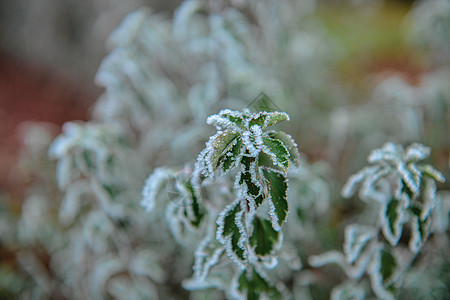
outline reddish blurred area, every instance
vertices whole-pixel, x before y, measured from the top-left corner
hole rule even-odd
[[[65,122],[71,120],[87,120],[89,116],[89,108],[98,96],[100,91],[83,87],[64,75],[56,74],[47,68],[34,63],[26,63],[0,51],[0,192],[13,192],[20,187],[20,183],[10,175],[19,156],[21,143],[18,131],[19,125],[25,121],[49,122],[60,126]]]

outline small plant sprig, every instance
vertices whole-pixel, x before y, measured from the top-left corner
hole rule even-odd
[[[365,292],[360,282],[365,274],[369,276],[372,289],[376,296],[381,299],[395,299],[396,292],[408,267],[419,252],[431,232],[432,216],[437,202],[436,191],[436,181],[445,182],[443,175],[430,165],[419,163],[430,155],[431,149],[419,143],[413,144],[405,149],[401,146],[393,143],[387,143],[382,148],[374,150],[367,159],[373,165],[363,169],[350,177],[343,189],[342,195],[347,198],[352,196],[359,189],[359,197],[369,204],[373,201],[379,204],[375,224],[349,224],[345,230],[344,253],[334,251],[310,258],[310,263],[315,266],[320,266],[333,262],[339,264],[344,270],[350,280],[332,290],[332,299],[348,299],[352,297],[363,300]],[[408,247],[404,246],[400,240],[404,235],[408,242]]]
[[[281,226],[287,219],[289,208],[287,197],[288,184],[286,174],[291,163],[299,164],[299,153],[296,144],[289,134],[279,131],[266,131],[267,128],[283,121],[289,120],[289,116],[283,112],[275,112],[261,111],[253,114],[249,110],[237,111],[225,109],[207,119],[207,123],[215,126],[219,131],[208,140],[205,148],[198,156],[192,178],[185,182],[183,189],[190,205],[180,207],[185,213],[175,214],[185,219],[192,215],[190,224],[199,227],[208,214],[215,220],[208,225],[213,227],[200,244],[195,253],[194,277],[184,285],[189,289],[197,289],[212,285],[208,278],[211,269],[222,261],[225,253],[237,267],[232,282],[218,284],[225,290],[225,285],[232,286],[231,297],[257,299],[264,294],[271,297],[281,297],[281,291],[269,282],[264,269],[276,267],[277,261],[277,251],[281,248],[282,239]],[[235,200],[224,204],[226,208],[204,209],[211,206],[206,198],[201,200],[200,190],[219,177],[233,171],[237,171],[234,178]],[[170,177],[171,172],[158,169],[149,179],[144,190],[143,206],[149,209],[154,207],[158,188],[165,179]]]

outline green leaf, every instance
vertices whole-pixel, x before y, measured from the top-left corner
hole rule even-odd
[[[382,228],[384,235],[391,245],[396,246],[400,238],[402,233],[402,229],[405,216],[405,212],[401,201],[393,198],[388,203],[384,205],[384,209],[381,215]]]
[[[244,114],[243,116],[242,113],[235,111],[228,110],[224,110],[220,112],[220,116],[225,118],[232,122],[233,123],[238,127],[244,130],[245,128]]]
[[[245,199],[249,201],[254,201],[256,205],[255,209],[263,202],[264,198],[263,192],[260,186],[259,186],[253,181],[251,173],[255,172],[256,175],[256,170],[250,170],[251,166],[251,158],[247,157],[243,157],[241,162],[244,166],[244,172],[243,170],[240,175],[239,186],[244,187],[244,191],[249,198]]]
[[[250,245],[255,247],[255,254],[262,256],[269,255],[274,249],[275,244],[279,241],[279,233],[272,228],[270,221],[259,217],[255,217],[253,224],[253,232],[250,238]]]
[[[282,173],[264,168],[261,168],[263,176],[266,180],[267,185],[269,193],[270,209],[270,214],[272,221],[272,227],[278,232],[281,228],[282,223],[286,221],[289,208],[287,200],[287,192],[288,186],[286,177]]]
[[[236,143],[235,139],[239,136],[239,133],[236,133],[230,130],[225,130],[225,131],[215,136],[215,138],[212,142],[212,147],[213,153],[210,160],[214,170],[217,168],[220,157],[231,148]]]
[[[252,271],[248,277],[246,271],[242,272],[238,279],[239,287],[239,291],[243,292],[247,290],[247,300],[256,300],[261,299],[263,294],[269,299],[281,299],[281,294],[276,288],[271,285],[252,267]]]
[[[252,110],[257,112],[264,111],[266,112],[281,111],[281,109],[263,92],[261,92],[248,106],[248,108]]]
[[[289,120],[289,116],[286,113],[282,112],[275,112],[271,113],[268,113],[267,120],[266,120],[264,128],[271,126],[283,121],[287,121]]]
[[[277,165],[275,165],[271,157],[267,154],[263,152],[260,152],[258,156],[258,166],[263,167],[265,167],[269,169],[274,169],[280,172],[284,172],[284,169],[281,167]]]
[[[200,224],[205,214],[205,210],[203,206],[201,206],[198,200],[199,200],[196,192],[192,185],[188,180],[186,183],[185,181],[185,186],[188,192],[192,202],[192,211],[194,215],[194,218],[190,220],[191,224],[197,228]]]
[[[269,133],[269,137],[277,139],[280,140],[284,145],[288,151],[289,153],[289,158],[295,165],[299,166],[300,164],[300,154],[297,145],[290,135],[282,131],[277,131],[279,132],[273,132]]]
[[[231,143],[229,145],[225,150],[223,155],[221,155],[219,159],[218,164],[222,169],[225,173],[229,171],[235,166],[237,165],[238,161],[238,157],[241,151],[242,145],[242,139],[238,137]]]
[[[289,168],[289,153],[282,141],[273,138],[267,137],[262,137],[263,141],[265,146],[266,146],[266,149],[263,148],[263,151],[270,156],[275,165],[279,165],[286,173],[288,166]]]
[[[222,211],[217,220],[217,238],[219,242],[225,245],[228,256],[235,256],[238,260],[243,261],[245,260],[245,248],[239,243],[242,235],[237,224],[243,222],[241,210],[239,201],[235,201],[234,203],[228,206]]]
[[[384,248],[381,252],[381,261],[380,272],[382,276],[383,282],[384,283],[386,283],[392,276],[394,274],[397,267],[397,263],[395,258],[391,253],[391,252],[385,249]]]

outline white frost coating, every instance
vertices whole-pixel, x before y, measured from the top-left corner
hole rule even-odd
[[[220,247],[216,248],[212,254],[208,254],[206,248],[210,242],[210,238],[206,238],[208,239],[203,240],[198,248],[195,253],[195,263],[193,268],[194,272],[194,276],[196,280],[200,282],[204,282],[209,273],[209,271],[212,267],[218,263],[220,258],[224,251],[224,247]]]
[[[237,172],[234,183],[234,188],[237,190],[241,189],[242,187],[240,183],[239,183],[241,179],[242,174],[245,172],[245,166],[242,164]]]
[[[145,208],[148,213],[154,208],[155,200],[156,202],[156,197],[161,187],[168,179],[171,173],[171,172],[166,169],[162,168],[157,168],[148,178],[145,183],[142,191],[142,195],[141,206]]]
[[[280,112],[276,111],[274,112],[268,112],[270,113],[264,112],[264,114],[267,115],[267,116],[264,123],[263,128],[265,128],[276,123],[270,123],[273,122],[272,117],[277,118],[277,116],[284,116],[286,119],[286,121],[289,121],[290,119],[289,115],[287,113],[283,112]]]
[[[269,216],[270,216],[273,229],[278,232],[281,230],[281,226],[279,224],[279,219],[277,214],[276,213],[276,209],[272,199],[270,197],[269,202]]]
[[[335,263],[339,265],[343,265],[344,263],[344,257],[342,253],[338,251],[331,251],[318,255],[313,255],[308,258],[308,263],[312,266],[318,268],[328,264]]]
[[[410,170],[407,169],[406,165],[402,162],[400,162],[397,166],[397,170],[405,183],[407,186],[413,193],[415,195],[419,193],[420,186],[420,181],[418,178],[414,178]]]
[[[352,224],[347,226],[345,230],[345,241],[343,246],[345,255],[346,255],[346,259],[348,263],[353,263],[358,257],[364,247],[367,243],[377,235],[377,232],[375,228],[370,226],[365,226],[356,224]]]
[[[415,143],[411,145],[406,149],[405,160],[409,162],[410,161],[419,161],[425,159],[430,156],[431,152],[430,148],[418,143]]]
[[[216,223],[218,227],[216,233],[216,238],[221,244],[225,244],[226,240],[223,234],[225,224],[224,220],[228,213],[232,210],[238,205],[239,205],[240,199],[236,199],[235,201],[228,205],[220,212],[218,217]]]
[[[380,189],[378,188],[385,185],[389,185],[388,181],[382,178],[389,173],[390,169],[382,169],[377,172],[367,177],[362,186],[359,193],[360,198],[365,201],[370,200],[374,200],[382,204],[386,203],[390,197],[390,190]]]
[[[278,232],[281,230],[281,226],[279,223],[280,221],[277,214],[276,215],[276,210],[270,191],[269,194],[269,216],[270,216],[273,229]],[[284,175],[280,172],[277,170],[272,169],[269,171],[277,173],[284,177]],[[285,179],[286,181],[286,185],[287,183],[287,179]],[[287,219],[287,217],[286,220],[283,220],[284,223]]]
[[[214,178],[214,167],[211,160],[213,155],[215,151],[214,144],[218,136],[222,135],[224,131],[218,131],[215,135],[210,137],[211,138],[207,141],[205,145],[206,145],[205,149],[202,150],[197,159],[197,161],[195,165],[195,172],[198,173],[205,175],[205,177],[210,178],[210,179]]]
[[[259,154],[263,146],[262,134],[263,134],[261,127],[257,125],[253,125],[250,129],[250,130],[243,132],[242,137],[243,142],[245,146],[249,153],[250,158],[251,157],[257,157]]]
[[[225,246],[225,250],[229,258],[237,265],[242,269],[245,269],[246,265],[237,257],[233,250],[232,245],[232,240],[231,236],[224,236],[225,218],[230,211],[234,209],[238,205],[240,205],[241,199],[237,199],[232,203],[225,208],[219,215],[216,222],[218,226],[216,233],[216,238],[219,242]],[[244,260],[247,256],[247,252],[246,248],[244,244],[247,240],[247,235],[242,220],[242,218],[245,212],[241,211],[236,214],[234,220],[235,224],[238,228],[240,235],[237,245],[240,249],[244,250]]]
[[[432,166],[427,164],[428,165],[421,166],[420,168],[422,172],[428,174],[437,181],[442,183],[445,182],[445,178],[442,173],[441,173],[438,171]]]
[[[219,114],[212,115],[208,117],[206,122],[207,124],[215,126],[218,130],[229,129],[235,132],[242,132],[242,129],[235,123],[231,121],[227,118],[221,115],[226,114],[228,114],[233,116],[240,117],[242,116],[241,113],[232,111],[227,109],[226,110],[222,110]]]
[[[397,154],[398,153],[390,152],[386,152],[385,150],[379,149],[375,149],[377,150],[373,150],[368,157],[368,162],[371,163],[376,163],[382,161],[386,161],[397,162],[401,160]]]
[[[258,149],[255,146],[252,140],[251,139],[252,135],[250,131],[245,131],[242,135],[242,139],[246,149],[248,150],[250,157],[256,157],[259,153]]]
[[[262,152],[263,152],[271,157],[272,162],[273,160],[274,165],[278,165],[281,168],[286,171],[285,168],[285,167],[282,162],[278,160],[278,158],[275,153],[273,153],[264,143],[261,148]],[[283,146],[286,150],[288,153],[288,150],[282,142],[281,142]]]
[[[347,198],[349,198],[354,194],[358,184],[364,180],[369,174],[374,172],[374,168],[377,169],[380,167],[366,167],[361,170],[355,174],[351,175],[345,184],[341,192],[342,197]]]
[[[244,218],[245,211],[243,210],[242,210],[236,214],[235,223],[239,231],[240,237],[238,241],[237,246],[242,249],[244,249],[244,257],[246,257],[247,249],[246,245],[248,242],[247,233],[246,228],[242,219]]]

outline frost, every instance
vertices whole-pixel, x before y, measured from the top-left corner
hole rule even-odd
[[[158,193],[163,185],[173,173],[164,168],[157,168],[148,178],[145,183],[144,187],[142,191],[142,197],[141,204],[148,212],[153,210]]]
[[[350,263],[353,263],[359,256],[362,250],[367,244],[371,240],[376,237],[377,233],[376,229],[374,227],[358,225],[359,224],[353,224],[346,227],[345,232],[344,252],[346,256],[346,260]]]

